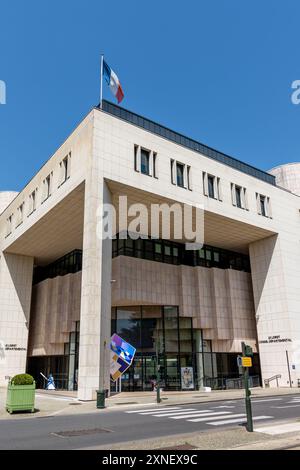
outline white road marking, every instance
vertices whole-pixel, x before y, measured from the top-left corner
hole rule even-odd
[[[231,414],[231,412],[227,411],[221,411],[219,412],[215,412],[203,413],[199,412],[192,414],[188,414],[181,416],[174,416],[169,418],[172,419],[184,419],[193,417],[197,417],[199,416],[200,421],[203,420],[209,419],[210,416],[223,415],[227,414]],[[188,419],[188,421],[194,421],[189,419]]]
[[[221,406],[212,407],[213,409],[217,409],[230,408],[235,408],[235,406],[225,405]]]
[[[139,413],[148,412],[163,411],[170,410],[183,409],[179,407],[166,407],[162,408],[156,407],[158,408],[148,409],[142,409],[136,410],[126,411],[126,413]]]
[[[228,416],[211,416],[206,418],[204,417],[193,419],[188,419],[187,421],[193,422],[197,422],[210,421],[216,420],[224,418],[225,419],[229,419],[233,417],[244,417],[243,420],[245,417],[247,415],[243,414],[232,414],[228,412],[227,412],[221,412],[217,414],[226,414],[228,413]]]
[[[224,424],[242,422],[246,420],[246,415],[244,415],[244,418],[229,419],[227,420],[217,421],[213,423],[208,423],[208,424],[216,426],[220,426]],[[270,416],[259,416],[257,417],[253,417],[253,420],[257,420],[270,419],[274,417]],[[227,417],[230,418],[232,417]],[[232,416],[234,416],[233,414]]]
[[[271,398],[269,399],[260,399],[252,400],[252,403],[258,403],[272,401],[279,401],[283,399],[281,398]]]
[[[158,417],[162,416],[164,417],[179,416],[183,415],[185,416],[203,413],[208,413],[211,411],[209,410],[199,410],[193,409],[195,410],[189,409],[185,409],[187,410],[183,410],[165,413],[157,414],[153,414],[153,416]]]
[[[280,409],[291,408],[297,407],[300,407],[300,404],[296,404],[294,405],[278,406],[272,408]]]

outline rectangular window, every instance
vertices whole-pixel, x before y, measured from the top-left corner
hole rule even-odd
[[[266,216],[266,209],[265,204],[266,200],[265,196],[260,195],[259,204],[260,202],[260,209],[261,215]]]
[[[48,175],[43,182],[43,202],[47,200],[51,195],[52,185],[52,173]]]
[[[265,217],[272,218],[271,211],[270,198],[264,195],[257,193],[256,192],[257,210],[258,214],[261,215]]]
[[[176,165],[176,176],[177,186],[182,187],[184,187],[184,165],[180,163],[177,162]]]
[[[12,232],[13,215],[11,215],[7,218],[6,225],[6,236],[9,236]]]
[[[150,175],[150,152],[144,149],[141,149],[141,173],[146,175]]]
[[[204,172],[202,173],[203,181],[203,194],[208,197],[211,198],[221,201],[223,200],[222,195],[222,187],[221,180],[220,178],[213,175],[206,173],[208,172]]]
[[[214,187],[215,181],[215,177],[211,175],[208,175],[208,196],[211,198],[215,198],[215,191]]]
[[[240,186],[233,183],[231,183],[231,190],[232,204],[235,206],[239,208],[248,210],[248,205],[247,192],[246,188]]]
[[[32,191],[32,192],[29,197],[29,210],[28,215],[32,214],[36,209],[36,196],[37,190]]]
[[[23,203],[18,207],[17,212],[17,222],[16,226],[18,227],[19,225],[23,223],[24,207],[24,203]]]
[[[60,182],[59,186],[66,182],[69,179],[70,175],[71,157],[71,151],[60,163]]]
[[[235,186],[236,205],[238,208],[242,208],[242,204],[241,193],[242,188],[238,186]]]
[[[45,181],[46,188],[45,193],[47,199],[51,194],[51,177],[50,175],[48,176],[47,177]]]

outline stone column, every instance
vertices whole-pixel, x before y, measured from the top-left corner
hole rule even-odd
[[[80,327],[78,384],[78,398],[82,400],[91,400],[96,398],[96,389],[109,389],[109,350],[111,311],[111,274],[112,254],[111,239],[103,240],[99,232],[99,223],[101,226],[101,204],[111,202],[110,193],[104,180],[97,167],[97,162],[94,162],[86,181],[85,194],[85,204],[83,250],[82,285]]]
[[[7,381],[6,377],[21,373],[25,373],[26,369],[29,324],[32,286],[33,258],[14,254],[1,253],[0,258],[0,385],[6,385]]]

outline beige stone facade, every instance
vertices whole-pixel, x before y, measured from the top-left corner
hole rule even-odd
[[[93,399],[97,388],[109,388],[109,343],[111,331],[111,307],[136,305],[177,306],[180,316],[192,318],[195,331],[202,331],[204,339],[211,340],[214,353],[241,353],[241,341],[248,342],[259,355],[263,380],[277,374],[281,375],[280,385],[295,386],[300,378],[300,292],[299,197],[277,186],[271,176],[169,131],[163,134],[158,125],[130,113],[121,115],[117,107],[112,108],[107,104],[103,111],[94,108],[21,192],[3,202],[0,218],[0,339],[1,343],[0,384],[6,383],[9,376],[25,370],[27,357],[62,356],[76,323],[80,321],[78,380],[78,396],[85,400]],[[204,244],[250,256],[251,273],[238,270],[167,264],[124,256],[112,257],[111,241],[100,238],[103,222],[99,211],[104,203],[112,203],[117,207],[116,201],[119,195],[127,195],[129,203],[143,202],[148,208],[152,203],[168,202],[196,206],[200,204],[204,209]],[[82,250],[83,259],[81,272],[46,279],[32,287],[33,268],[49,265],[73,250]],[[141,149],[147,149],[151,163],[148,175],[144,174],[135,165],[140,165]],[[177,161],[182,165],[185,183],[182,188],[176,184],[173,172]],[[213,178],[214,198],[208,192],[208,179]]]

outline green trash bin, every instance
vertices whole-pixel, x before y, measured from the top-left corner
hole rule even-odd
[[[98,409],[102,409],[105,408],[105,404],[106,392],[105,390],[97,390],[97,407]]]

